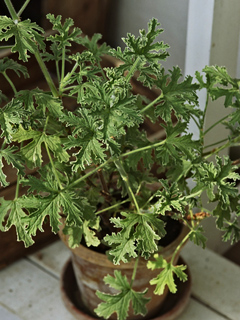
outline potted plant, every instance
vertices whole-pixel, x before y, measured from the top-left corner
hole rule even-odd
[[[99,34],[90,38],[82,36],[80,29],[74,28],[72,18],[62,22],[60,16],[46,15],[52,25],[53,33],[46,37],[40,27],[29,20],[21,21],[20,16],[28,2],[27,0],[18,14],[9,0],[4,0],[11,17],[0,16],[0,39],[6,42],[15,39],[10,46],[12,51],[18,54],[18,62],[8,58],[0,59],[0,71],[12,87],[13,96],[10,100],[2,93],[3,106],[0,111],[1,135],[3,141],[0,152],[1,159],[13,166],[18,172],[15,198],[11,200],[0,199],[0,229],[5,232],[15,225],[18,239],[29,246],[34,242],[32,238],[38,229],[42,231],[44,221],[49,220],[54,233],[60,232],[61,236],[74,251],[86,252],[88,247],[100,257],[107,257],[113,271],[120,264],[120,269],[104,278],[105,288],[109,287],[112,294],[98,291],[96,295],[103,300],[94,311],[100,317],[108,318],[116,316],[122,320],[127,318],[130,301],[134,314],[145,317],[149,303],[146,290],[139,292],[135,288],[138,271],[143,266],[154,272],[150,283],[156,295],[165,295],[167,286],[172,293],[177,291],[174,275],[183,281],[187,279],[185,265],[177,264],[178,253],[188,239],[204,247],[206,241],[200,221],[210,216],[216,216],[216,227],[225,232],[223,239],[234,241],[239,240],[239,227],[237,223],[239,196],[236,184],[240,177],[236,172],[239,161],[232,162],[227,156],[220,157],[219,152],[225,148],[239,143],[239,80],[231,78],[224,67],[212,66],[205,67],[202,74],[196,73],[196,84],[190,76],[183,79],[178,66],[166,72],[160,63],[168,57],[168,45],[162,42],[154,42],[162,32],[156,19],[150,20],[147,31],[141,29],[139,37],[128,34],[124,41],[127,47],[123,50],[110,48],[105,44],[98,46]],[[19,76],[27,77],[28,73],[24,64],[32,54],[36,58],[47,84],[47,90],[38,89],[17,91],[9,76],[9,70],[14,70]],[[232,113],[205,130],[205,117],[209,99],[214,100],[225,96],[224,106],[234,109]],[[225,140],[211,146],[204,146],[204,136],[220,123],[229,128],[232,132]],[[155,99],[150,101],[142,94],[133,95],[131,79],[133,75],[144,87],[157,89],[159,93]],[[150,122],[154,125],[157,121],[164,132],[163,136],[154,140],[149,137],[145,124]],[[173,249],[170,243],[171,258],[168,251],[164,257],[163,241],[172,234],[180,241]],[[122,61],[115,67],[101,68],[101,59],[106,55]],[[204,111],[200,110],[198,102],[198,90],[207,90],[207,101]],[[192,118],[199,129],[199,140],[194,139],[187,130]],[[211,212],[203,206],[201,197],[204,192],[214,207]],[[53,60],[56,64],[56,73],[52,76],[47,69],[47,62]],[[3,186],[9,185],[1,161],[0,181]],[[19,189],[22,185],[28,188],[27,194],[19,197]],[[125,266],[132,266],[130,278],[123,274]],[[74,43],[84,48],[81,52],[71,50]],[[65,106],[65,99],[74,101],[70,108]],[[92,260],[88,250],[85,260]],[[30,170],[35,169],[34,174],[25,174]],[[80,264],[79,258],[75,256],[76,264]],[[181,226],[179,230],[174,229],[176,224]],[[190,178],[194,186],[189,185]]]

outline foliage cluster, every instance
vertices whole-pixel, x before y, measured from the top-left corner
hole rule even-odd
[[[38,230],[43,231],[43,224],[48,218],[53,232],[57,233],[63,216],[66,224],[63,232],[68,235],[70,246],[74,248],[82,241],[88,246],[106,246],[114,264],[127,262],[132,258],[136,258],[136,269],[139,257],[145,258],[150,270],[158,268],[165,270],[150,282],[156,286],[155,294],[161,294],[167,284],[171,292],[176,292],[173,274],[186,281],[185,266],[176,266],[172,264],[174,257],[187,239],[205,248],[206,241],[200,221],[202,217],[216,216],[216,227],[225,232],[223,240],[237,241],[240,235],[237,220],[239,213],[239,196],[236,184],[240,177],[236,172],[238,161],[232,162],[228,156],[221,157],[219,152],[231,145],[239,145],[240,96],[239,91],[239,80],[231,78],[224,67],[206,66],[202,73],[196,73],[196,81],[190,76],[183,78],[178,66],[166,72],[161,64],[168,56],[168,44],[156,41],[163,31],[156,19],[150,20],[147,31],[141,29],[138,37],[130,34],[123,40],[126,46],[124,50],[111,48],[105,44],[98,45],[101,36],[97,34],[90,39],[82,34],[80,29],[74,27],[71,19],[62,22],[60,16],[54,17],[51,13],[47,16],[52,25],[53,33],[45,38],[43,29],[29,20],[21,21],[9,0],[4,0],[12,17],[0,16],[0,40],[6,43],[12,39],[11,51],[17,53],[19,62],[6,57],[0,60],[0,71],[12,87],[13,97],[9,99],[0,91],[2,106],[0,112],[1,137],[3,142],[0,151],[0,182],[3,187],[10,185],[4,171],[4,164],[11,164],[17,171],[18,175],[15,198],[11,200],[0,199],[0,229],[5,232],[15,225],[18,239],[29,246],[34,242],[32,238]],[[136,314],[145,314],[147,300],[143,293],[135,292],[131,284],[119,271],[113,276],[106,276],[105,282],[120,292],[113,296],[98,292],[98,296],[104,301],[96,310],[97,315],[107,318],[116,311],[120,320],[126,319],[130,300]],[[189,233],[176,250],[172,259],[169,263],[156,253],[160,250],[158,242],[166,234],[163,216],[169,216],[189,226]],[[38,88],[18,91],[8,75],[12,70],[20,77],[28,78],[28,71],[24,63],[34,55],[50,88],[46,91]],[[233,110],[227,117],[218,121],[209,129],[205,129],[205,117],[209,99],[215,100],[224,96],[224,106]],[[213,146],[205,146],[203,137],[218,125],[224,125],[233,132],[229,137]],[[151,102],[143,95],[133,95],[131,79],[134,75],[144,87],[159,89],[159,95]],[[165,134],[165,138],[150,140],[144,125],[147,118],[153,124],[161,119],[160,125]],[[101,60],[106,55],[119,59],[122,63],[115,67],[101,67]],[[207,91],[207,100],[204,112],[199,108],[198,94],[201,89]],[[188,130],[191,118],[199,129],[199,140],[194,139]],[[202,206],[202,193],[207,193],[209,202],[213,203],[214,208],[211,212]],[[53,80],[46,67],[49,61],[55,61],[56,73]],[[66,96],[73,101],[74,108],[68,109],[65,105]],[[70,50],[74,43],[85,49],[78,53]],[[28,186],[27,194],[19,195],[20,186]],[[158,165],[157,174],[153,174],[153,164]],[[189,188],[188,179],[193,181],[195,187]],[[30,168],[35,174],[25,174]],[[159,172],[164,173],[164,178],[159,179]]]

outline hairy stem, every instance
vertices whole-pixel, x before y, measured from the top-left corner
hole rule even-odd
[[[134,194],[130,185],[129,179],[127,174],[120,160],[115,160],[114,162],[124,182],[127,189],[128,194],[129,196],[132,200],[135,206],[138,213],[141,214],[136,198]]]
[[[5,71],[2,73],[3,75],[10,85],[15,95],[17,94],[17,91],[15,86],[11,80],[8,76],[6,72]]]
[[[4,0],[5,3],[11,16],[14,21],[18,21],[19,18],[17,14],[13,5],[12,4],[11,0]]]
[[[133,271],[130,285],[132,289],[132,287],[133,283],[135,279],[138,265],[139,259],[139,257],[137,257],[135,261],[134,267]]]
[[[149,104],[143,108],[140,112],[140,113],[144,113],[145,112],[152,107],[163,98],[163,94],[161,91],[161,94],[154,100]]]
[[[54,97],[59,97],[59,95],[54,83],[44,62],[43,61],[39,52],[40,51],[36,51],[35,54],[36,59],[47,82],[52,93]]]
[[[20,17],[27,6],[31,0],[26,0],[25,2],[20,9],[17,14],[18,14],[19,18]]]
[[[140,57],[138,57],[134,63],[129,71],[129,72],[126,77],[126,81],[129,82],[132,76],[136,70],[138,65],[139,64],[141,60],[140,61]]]

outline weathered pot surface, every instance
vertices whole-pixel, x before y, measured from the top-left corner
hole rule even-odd
[[[114,270],[120,270],[130,281],[132,274],[134,265],[134,261],[116,266],[112,262],[108,260],[107,256],[89,249],[81,245],[75,249],[71,249],[72,253],[72,263],[78,286],[81,293],[81,299],[83,303],[93,316],[95,316],[93,311],[101,301],[95,294],[96,290],[107,293],[112,293],[109,287],[104,283],[103,278],[108,274],[113,275]],[[168,293],[167,287],[161,296],[154,295],[153,292],[155,288],[149,284],[150,280],[158,275],[160,271],[159,269],[153,271],[146,268],[146,261],[142,258],[139,262],[136,276],[133,287],[134,290],[142,292],[145,288],[149,288],[146,296],[151,297],[151,301],[147,304],[148,312],[147,317],[135,316],[130,308],[128,320],[143,319],[148,319],[148,320],[154,316],[160,308],[164,301]],[[161,251],[161,255],[169,262],[174,251],[177,246],[186,235],[188,231],[187,227],[183,226],[182,230],[178,237],[170,244]],[[60,231],[59,235],[67,247],[68,245],[68,241],[66,236]],[[117,319],[115,312],[109,319],[113,320]],[[174,264],[176,264],[178,259],[178,255],[175,258]]]
[[[90,314],[83,304],[81,295],[77,285],[75,275],[73,270],[71,258],[66,263],[62,271],[61,280],[61,293],[64,303],[66,307],[77,320],[96,320],[97,318]],[[175,320],[181,314],[188,304],[191,291],[191,275],[188,267],[187,269],[188,280],[184,283],[177,279],[176,278],[176,282],[178,290],[176,294],[168,293],[163,305],[160,309],[156,311],[156,315],[154,315],[152,319],[148,318],[148,320]],[[180,256],[179,263],[182,264],[187,264]]]

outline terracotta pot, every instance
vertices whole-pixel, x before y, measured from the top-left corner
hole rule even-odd
[[[134,265],[134,261],[125,264],[115,265],[109,261],[106,255],[94,251],[81,245],[74,249],[70,249],[72,253],[72,263],[76,278],[83,302],[87,309],[96,317],[94,310],[98,305],[101,302],[95,293],[98,290],[107,293],[113,293],[112,289],[104,283],[103,278],[108,274],[113,275],[114,270],[120,270],[130,281],[132,274]],[[140,319],[150,319],[155,315],[164,301],[168,293],[167,287],[164,292],[163,295],[159,296],[154,295],[153,292],[155,287],[150,285],[149,281],[160,273],[160,269],[152,271],[146,268],[146,261],[142,257],[139,262],[136,276],[133,287],[137,291],[143,291],[146,287],[148,290],[147,297],[151,297],[151,301],[147,305],[148,313],[146,317],[139,316],[134,316],[131,308],[129,311],[129,316],[127,319],[131,320]],[[162,250],[161,253],[166,260],[170,261],[173,253],[178,245],[186,235],[188,232],[188,227],[183,226],[182,230],[178,237],[169,245]],[[68,248],[68,242],[67,237],[60,230],[59,236]],[[115,312],[109,319],[113,320],[117,319]],[[174,262],[176,265],[179,256],[176,256]]]

